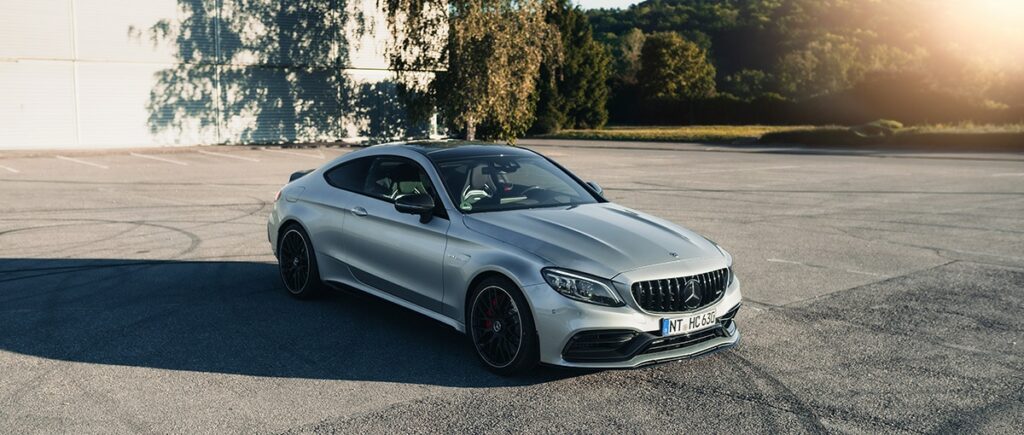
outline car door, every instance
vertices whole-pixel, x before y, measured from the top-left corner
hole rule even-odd
[[[446,216],[438,215],[424,223],[418,215],[400,213],[395,209],[394,200],[401,195],[415,193],[428,193],[434,196],[435,203],[440,204],[437,192],[425,171],[417,162],[407,158],[395,156],[376,156],[370,165],[365,182],[344,221],[342,248],[353,277],[362,283],[436,312],[442,312],[443,290],[442,273],[447,231],[450,223]]]
[[[375,157],[364,157],[347,161],[325,171],[324,178],[328,184],[305,191],[304,200],[315,206],[316,213],[306,217],[305,223],[310,233],[317,254],[318,264],[323,279],[352,285],[354,280],[347,265],[347,254],[344,248],[347,241],[343,226],[346,219],[351,215],[351,209],[365,197],[360,192],[364,185],[369,168]]]

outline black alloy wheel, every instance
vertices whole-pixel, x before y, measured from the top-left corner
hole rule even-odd
[[[278,252],[279,268],[282,280],[290,294],[299,298],[308,298],[318,293],[320,285],[318,270],[312,248],[304,231],[299,226],[290,226],[283,229],[284,232],[280,239]]]
[[[502,375],[514,374],[533,367],[539,362],[535,327],[527,303],[515,285],[500,279],[488,279],[478,286],[473,298],[469,313],[470,337],[479,357],[490,370]]]

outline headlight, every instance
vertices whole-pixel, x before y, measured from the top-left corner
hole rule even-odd
[[[609,281],[575,272],[571,272],[557,269],[545,269],[541,271],[546,281],[554,290],[571,299],[599,305],[612,306],[620,306],[625,305],[613,288],[613,284]]]

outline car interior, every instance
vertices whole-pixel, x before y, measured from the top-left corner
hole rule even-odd
[[[488,158],[442,163],[439,168],[453,199],[457,200],[459,208],[464,211],[479,211],[561,205],[565,205],[581,201],[580,196],[570,187],[546,170],[527,160],[522,162],[508,158]]]
[[[380,197],[392,201],[404,195],[411,194],[430,194],[430,182],[425,173],[417,167],[411,163],[400,160],[378,159],[373,162],[368,172],[363,191],[370,195]]]

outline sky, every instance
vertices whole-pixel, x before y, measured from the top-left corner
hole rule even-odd
[[[584,9],[609,8],[624,8],[628,6],[639,2],[641,0],[574,0]]]

